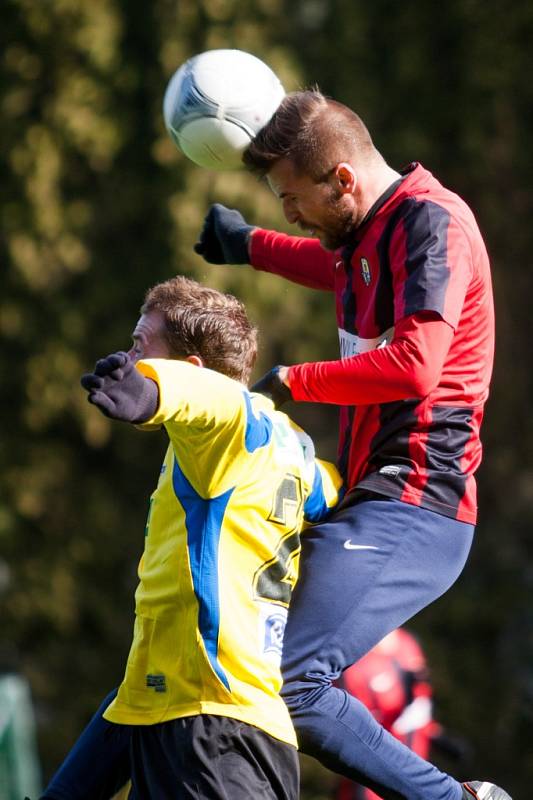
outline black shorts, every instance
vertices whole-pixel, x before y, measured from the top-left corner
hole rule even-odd
[[[299,788],[299,762],[296,748],[272,737],[260,729],[234,719],[216,715],[197,715],[148,726],[131,726],[131,749],[132,787],[130,798],[136,800],[297,800]]]

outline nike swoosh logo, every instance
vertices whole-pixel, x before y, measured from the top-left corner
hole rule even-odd
[[[352,544],[350,538],[344,542],[344,548],[350,550],[375,550],[380,549],[376,546],[356,544]]]

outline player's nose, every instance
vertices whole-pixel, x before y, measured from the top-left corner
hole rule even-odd
[[[282,202],[283,204],[282,206],[284,215],[289,224],[296,224],[299,219],[299,213],[294,201],[288,198],[284,198]]]

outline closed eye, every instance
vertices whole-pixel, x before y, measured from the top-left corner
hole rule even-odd
[[[281,200],[288,200],[292,202],[296,202],[298,200],[298,196],[294,194],[285,193],[281,193],[279,196],[280,201]]]
[[[129,351],[130,355],[138,357],[142,357],[143,351],[142,344],[137,337],[132,337],[132,345]]]

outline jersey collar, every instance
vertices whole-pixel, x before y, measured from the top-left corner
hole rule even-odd
[[[342,248],[341,253],[342,257],[345,261],[349,261],[360,239],[358,235],[360,231],[368,225],[368,224],[385,205],[389,199],[393,197],[399,188],[408,177],[420,166],[418,162],[412,162],[400,170],[400,177],[396,180],[382,193],[371,207],[359,225],[356,230],[356,237],[354,241]]]

